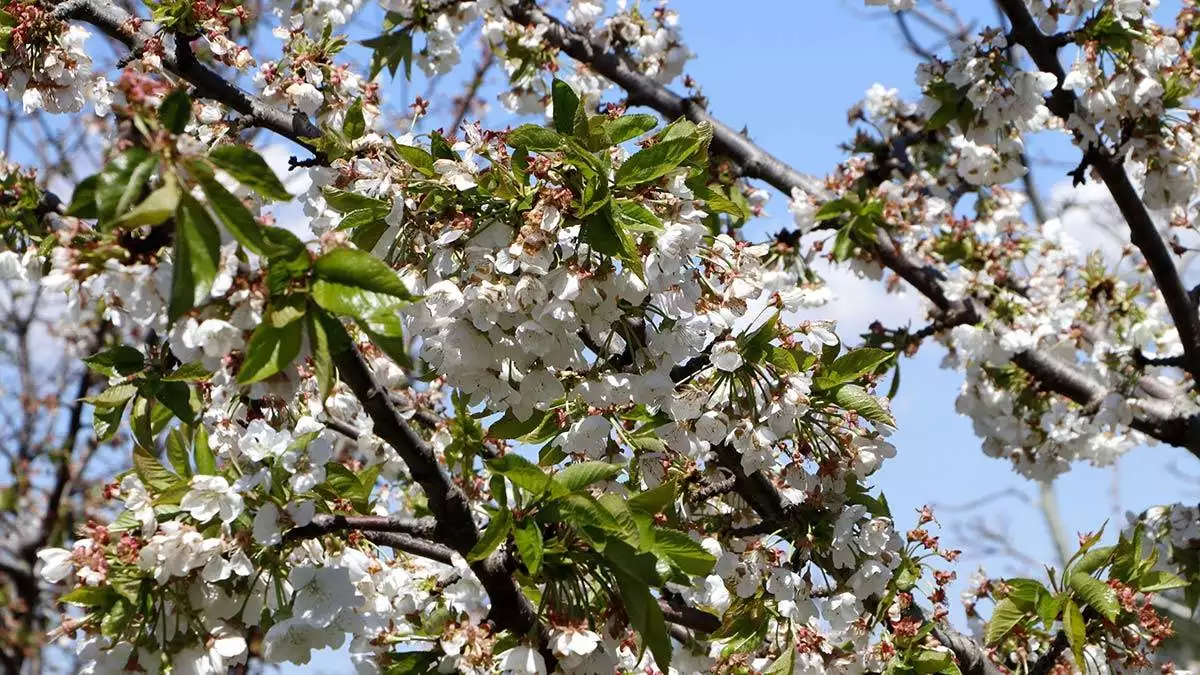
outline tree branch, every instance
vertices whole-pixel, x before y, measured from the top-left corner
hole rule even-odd
[[[318,514],[306,525],[289,530],[285,536],[285,540],[312,538],[323,534],[345,530],[368,530],[378,533],[400,533],[425,538],[432,536],[436,528],[436,520],[432,518],[408,518],[393,516],[348,516],[336,514]]]
[[[340,378],[352,390],[374,422],[374,433],[395,449],[405,463],[412,477],[423,488],[436,521],[432,537],[462,555],[467,555],[479,540],[479,533],[466,496],[441,468],[434,452],[406,423],[385,389],[376,382],[363,358],[355,347],[334,356]],[[538,620],[536,609],[521,591],[507,564],[505,546],[487,558],[470,564],[472,569],[484,587],[492,603],[491,618],[499,628],[510,630],[519,636],[535,631],[538,636],[548,666],[556,662],[551,651],[545,647],[548,637],[546,629]],[[377,533],[389,535],[383,539],[412,545],[413,538],[395,533]],[[381,541],[376,533],[369,535],[374,541]]]
[[[799,172],[760,148],[743,135],[735,131],[710,114],[695,100],[681,97],[640,72],[624,56],[609,52],[546,13],[535,2],[525,1],[504,9],[508,19],[524,25],[547,26],[544,37],[549,43],[624,89],[630,105],[651,107],[668,118],[686,117],[696,123],[709,122],[714,132],[711,148],[717,153],[726,156],[738,163],[742,176],[764,180],[787,193],[794,186],[819,193],[824,191],[822,181]]]
[[[439,562],[448,565],[452,565],[455,552],[447,546],[399,532],[364,531],[364,536],[374,543]]]
[[[546,25],[545,40],[627,91],[629,105],[648,106],[668,118],[684,116],[695,122],[708,122],[714,128],[713,151],[733,159],[745,177],[761,179],[787,195],[795,188],[817,195],[828,193],[820,180],[793,169],[708,113],[698,102],[677,95],[638,71],[624,56],[609,52],[547,14],[532,1],[528,0],[504,10],[511,20],[527,25]],[[1200,322],[1190,296],[1182,287],[1166,249],[1123,170],[1110,154],[1096,160],[1110,166],[1101,172],[1119,188],[1113,193],[1126,216],[1136,227],[1139,244],[1147,247],[1143,254],[1157,266],[1156,277],[1164,275],[1166,283],[1161,288],[1184,341],[1200,340]],[[937,307],[934,319],[947,327],[979,322],[980,315],[972,303],[948,300],[940,274],[934,269],[906,256],[892,244],[886,232],[878,233],[874,250],[881,263],[900,276]],[[1200,457],[1200,416],[1192,409],[1176,409],[1172,403],[1139,398],[1137,407],[1147,411],[1132,426],[1158,440],[1185,448]],[[1012,360],[1024,368],[1047,389],[1084,404],[1099,400],[1108,392],[1077,369],[1035,352],[1025,352]],[[1059,88],[1051,95],[1051,110],[1074,109],[1073,96]],[[1001,0],[1002,5],[1014,7],[1027,14],[1018,0]],[[1181,306],[1181,298],[1186,300],[1186,313]],[[1053,54],[1061,83],[1061,71]],[[1051,48],[1056,42],[1044,38]]]
[[[1119,157],[1102,143],[1089,145],[1084,151],[1085,161],[1095,169],[1107,187],[1130,229],[1130,241],[1140,250],[1149,267],[1179,334],[1184,351],[1186,369],[1194,375],[1200,374],[1200,316],[1176,266],[1173,256],[1129,178]],[[1047,102],[1049,110],[1065,121],[1078,110],[1076,95],[1062,86],[1065,75],[1057,54],[1062,41],[1041,32],[1023,0],[996,0],[1012,24],[1011,33],[1012,41],[1023,46],[1039,69],[1055,75],[1057,83]]]
[[[321,131],[301,112],[290,113],[280,110],[262,99],[238,87],[223,76],[197,61],[188,47],[184,36],[174,36],[178,47],[173,50],[164,48],[161,57],[164,68],[192,84],[199,95],[221,102],[243,115],[248,125],[268,129],[294,142],[314,154],[320,161],[324,161],[322,153],[318,152],[310,139],[321,137]],[[60,20],[77,20],[91,24],[110,37],[122,43],[134,54],[140,54],[146,49],[148,41],[155,41],[160,30],[151,22],[143,21],[138,24],[136,18],[115,4],[102,0],[68,0],[57,5],[53,15]]]

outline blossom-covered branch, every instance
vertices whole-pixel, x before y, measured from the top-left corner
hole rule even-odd
[[[192,54],[188,44],[192,38],[184,35],[165,35],[152,24],[133,16],[117,5],[107,0],[65,0],[54,7],[54,15],[61,20],[78,20],[93,25],[140,57],[148,54],[161,60],[163,67],[196,87],[197,93],[220,102],[242,115],[242,122],[249,126],[268,129],[315,153],[313,141],[321,136],[321,132],[304,113],[298,111],[286,112],[241,89],[228,78],[200,63]]]
[[[1084,151],[1083,166],[1093,167],[1109,190],[1130,231],[1132,243],[1142,252],[1173,319],[1184,350],[1185,370],[1200,377],[1200,318],[1195,299],[1189,294],[1173,256],[1141,198],[1127,175],[1121,156],[1098,141],[1086,137],[1083,131],[1076,131],[1076,138]],[[1059,60],[1058,51],[1065,42],[1042,33],[1022,0],[996,0],[1012,23],[1011,39],[1025,48],[1037,66],[1043,71],[1054,75],[1057,85],[1047,98],[1047,107],[1068,125],[1086,124],[1086,113],[1078,109],[1076,94],[1066,88],[1066,76]],[[1197,453],[1193,440],[1187,447]],[[1082,171],[1078,179],[1082,183]]]
[[[1044,481],[1084,458],[1100,464],[1149,437],[1196,449],[1193,396],[1164,353],[1190,352],[1169,270],[1156,268],[1165,239],[1142,235],[1114,261],[1080,254],[1053,215],[1026,224],[1014,183],[1027,166],[1023,137],[1072,122],[1046,106],[1068,88],[1060,73],[1024,70],[1002,31],[963,32],[947,61],[930,52],[921,66],[919,107],[878,86],[849,117],[856,130],[847,158],[822,181],[799,173],[671,89],[691,55],[669,7],[572,0],[559,17],[535,2],[385,1],[366,72],[344,60],[357,1],[300,2],[255,16],[234,0],[158,0],[146,20],[106,2],[10,0],[0,14],[4,88],[29,111],[79,112],[87,104],[112,125],[103,161],[59,209],[34,182],[9,176],[0,203],[0,272],[20,287],[59,301],[65,326],[101,316],[111,333],[82,360],[94,375],[84,381],[92,447],[114,447],[123,463],[90,492],[86,521],[61,544],[45,537],[30,564],[66,617],[48,637],[75,636],[82,670],[223,673],[257,660],[305,665],[318,649],[343,647],[363,672],[572,673],[599,672],[970,673],[1078,668],[1090,660],[1132,669],[1158,658],[1173,626],[1153,601],[1159,592],[1200,600],[1200,539],[1194,509],[1178,504],[1134,518],[1107,547],[1096,532],[1059,566],[1030,579],[974,577],[963,601],[973,622],[986,602],[991,617],[969,636],[946,620],[960,550],[941,541],[932,508],[896,514],[874,483],[891,456],[898,372],[885,396],[882,384],[902,356],[935,339],[965,378],[957,407],[973,420],[987,452]],[[1114,70],[1142,80],[1131,97],[1179,108],[1182,85],[1154,79],[1185,65],[1137,1],[1099,8],[1068,35],[1089,45],[1082,58],[1097,82]],[[830,321],[808,316],[830,297],[815,266],[822,259],[921,293],[933,322],[927,330],[872,328],[854,348]],[[461,62],[468,34],[486,50],[448,129],[427,130],[433,102],[396,100],[385,79],[419,67],[435,82]],[[1178,172],[1143,154],[1174,121],[1122,104],[1091,131],[1146,140],[1129,151],[1147,172],[1139,205],[1178,204]],[[243,128],[266,127],[313,152],[305,182],[284,184]],[[510,78],[501,105],[540,122],[497,129],[466,121],[494,63]],[[746,239],[769,194],[746,181],[761,180],[787,194],[795,228],[763,244]],[[95,72],[81,24],[94,25],[129,49],[114,80]],[[1092,9],[1053,2],[1035,33],[1061,48],[1058,21]],[[281,48],[260,64],[238,38],[269,35]],[[62,465],[47,481],[53,495],[77,493]],[[914,0],[870,0],[905,11]],[[644,104],[670,119],[626,111]]]

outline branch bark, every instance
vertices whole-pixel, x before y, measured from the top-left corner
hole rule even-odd
[[[1171,252],[1125,171],[1121,157],[1102,144],[1090,144],[1084,151],[1085,161],[1094,167],[1109,191],[1130,229],[1130,241],[1140,250],[1149,267],[1179,334],[1184,351],[1185,369],[1194,375],[1200,374],[1200,314],[1186,288]],[[1047,101],[1048,109],[1065,121],[1077,112],[1077,96],[1062,87],[1065,75],[1058,56],[1061,41],[1040,31],[1023,0],[996,0],[1011,23],[1011,41],[1023,46],[1039,69],[1056,76],[1057,84]]]
[[[187,37],[174,35],[173,40],[181,42],[181,47],[174,49],[163,48],[161,57],[164,68],[192,84],[200,95],[223,103],[244,116],[249,125],[268,129],[296,143],[323,161],[323,155],[317,151],[311,140],[321,136],[321,131],[300,111],[288,113],[237,86],[224,76],[197,61],[187,46]],[[61,20],[76,20],[90,24],[130,49],[134,55],[146,50],[148,42],[157,41],[160,30],[153,24],[136,18],[115,4],[102,0],[67,0],[54,7],[54,16]]]
[[[384,388],[377,383],[357,349],[352,348],[335,356],[335,363],[340,377],[352,390],[374,422],[374,433],[395,449],[405,463],[412,477],[423,488],[436,521],[432,538],[465,557],[479,540],[479,533],[466,496],[442,469],[433,450],[408,425]],[[492,604],[490,617],[499,628],[511,630],[518,636],[533,632],[537,635],[548,665],[556,662],[552,653],[546,646],[549,637],[546,628],[539,621],[535,607],[521,591],[507,564],[506,546],[502,547],[486,559],[472,563],[471,567],[488,594]],[[381,540],[377,535],[367,535],[376,541],[390,540],[409,545],[413,537],[392,533]]]
[[[333,532],[348,530],[362,530],[377,533],[398,533],[420,538],[427,538],[433,535],[437,527],[436,520],[432,518],[407,518],[392,516],[349,516],[333,514],[318,514],[306,525],[289,530],[285,536],[286,540],[310,538]]]

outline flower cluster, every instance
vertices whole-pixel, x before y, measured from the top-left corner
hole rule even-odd
[[[79,112],[88,100],[95,100],[98,114],[107,114],[108,85],[104,79],[92,76],[92,61],[84,45],[91,34],[82,27],[64,22],[54,17],[50,10],[42,5],[15,0],[3,6],[4,27],[0,28],[4,45],[0,52],[0,63],[4,64],[0,81],[9,97],[21,100],[24,113],[31,113],[42,109],[54,113]]]

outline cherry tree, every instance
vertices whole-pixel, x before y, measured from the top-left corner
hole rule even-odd
[[[961,29],[945,49],[921,53],[919,101],[877,85],[852,112],[847,158],[824,178],[802,174],[710,112],[684,68],[691,56],[675,9],[651,2],[475,0],[300,1],[272,6],[202,1],[9,0],[0,15],[1,80],[19,114],[103,120],[102,158],[62,196],[16,165],[3,167],[0,275],[7,281],[22,397],[0,407],[27,416],[6,454],[15,476],[37,461],[50,466],[4,493],[14,520],[0,568],[16,594],[2,651],[8,671],[37,670],[41,645],[69,641],[78,672],[244,672],[251,663],[308,665],[315,650],[336,646],[364,673],[472,672],[1011,673],[1170,671],[1159,648],[1174,632],[1157,596],[1193,610],[1200,599],[1200,509],[1168,503],[1120,524],[1112,545],[1101,545],[1102,526],[1038,578],[976,579],[966,599],[968,626],[948,621],[959,550],[940,539],[932,510],[896,514],[872,481],[900,449],[890,443],[899,360],[933,341],[964,379],[956,411],[971,418],[985,453],[1044,483],[1082,461],[1102,465],[1137,445],[1163,442],[1200,455],[1195,377],[1200,370],[1200,287],[1188,288],[1183,269],[1198,184],[1193,96],[1200,15],[1187,3],[1172,27],[1153,22],[1154,0],[997,0],[996,26]],[[1073,181],[1103,186],[1121,220],[1116,258],[1074,239],[1031,190],[1026,142],[1046,134],[1073,141]],[[822,318],[828,264],[923,298],[923,328],[875,326],[859,341]],[[419,131],[433,97],[404,98],[415,68],[431,81],[458,68],[468,38],[485,51],[443,128]],[[526,122],[492,129],[472,120],[489,71],[504,73],[499,105]],[[772,190],[786,198],[793,226],[761,241],[751,233]],[[51,376],[36,377],[34,316],[65,346]],[[309,185],[289,190],[260,150],[285,141]],[[867,0],[901,17],[939,0]],[[99,66],[93,45],[103,39],[122,53],[111,68]],[[89,491],[94,454],[113,468]],[[288,212],[305,214],[308,231],[287,227]],[[347,54],[357,48],[371,57],[361,70]]]

